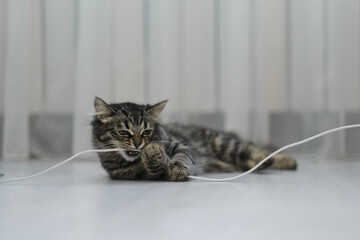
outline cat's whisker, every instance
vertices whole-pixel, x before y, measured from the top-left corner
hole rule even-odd
[[[98,149],[110,147],[116,147],[111,143],[106,143],[108,144],[104,144],[97,147],[96,149]]]
[[[104,143],[106,144],[99,145],[98,148],[110,145],[113,145],[110,143]]]
[[[160,141],[153,141],[151,142],[158,143],[170,143],[170,141],[166,141],[162,140],[164,141],[158,140]]]

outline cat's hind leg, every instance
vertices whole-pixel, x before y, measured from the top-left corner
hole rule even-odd
[[[271,167],[273,169],[290,170],[295,170],[297,167],[297,162],[291,157],[285,154],[276,154],[273,158],[273,163]]]
[[[216,158],[227,163],[233,164],[236,170],[248,170],[254,167],[266,157],[271,153],[265,149],[250,142],[244,141],[232,134],[224,133],[217,133],[211,140],[210,148]],[[264,169],[270,167],[273,162],[273,158],[268,160],[257,169]]]
[[[238,165],[243,167],[243,170],[248,170],[253,168],[269,155],[270,153],[266,150],[260,147],[253,146],[252,144],[251,144],[244,149],[239,149],[240,152],[237,160],[236,161]],[[259,170],[268,168],[272,166],[274,162],[274,158],[271,158],[258,167]]]

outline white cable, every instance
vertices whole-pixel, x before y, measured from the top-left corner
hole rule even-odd
[[[229,181],[243,177],[249,174],[254,171],[265,162],[272,157],[277,154],[285,150],[305,143],[325,135],[338,131],[353,128],[359,128],[360,124],[355,124],[353,125],[349,125],[336,128],[328,130],[316,135],[303,140],[285,146],[279,149],[268,156],[251,169],[243,173],[233,177],[228,178],[216,179],[203,177],[193,176],[188,176],[188,178],[193,179],[209,181],[218,182]],[[58,164],[55,165],[38,173],[26,177],[4,180],[0,181],[2,183],[20,181],[32,178],[40,175],[50,171],[72,160],[80,155],[87,153],[96,152],[104,152],[119,151],[123,151],[126,149],[115,148],[117,149],[98,149],[88,150],[80,152]]]
[[[208,181],[218,182],[229,181],[243,177],[249,174],[254,171],[265,162],[272,157],[277,154],[285,150],[305,143],[325,135],[338,131],[346,129],[355,128],[359,128],[360,124],[356,124],[352,125],[349,125],[336,128],[328,130],[316,135],[303,140],[285,146],[279,149],[268,156],[251,169],[243,173],[233,177],[218,179],[194,176],[187,176],[191,179],[203,180]]]
[[[116,148],[114,149],[98,149],[86,150],[78,153],[60,163],[46,169],[38,173],[25,177],[12,179],[4,180],[0,181],[0,183],[12,182],[26,180],[41,175],[54,169],[68,162],[81,155],[86,153],[97,152],[106,152],[119,151],[123,151],[126,149]]]

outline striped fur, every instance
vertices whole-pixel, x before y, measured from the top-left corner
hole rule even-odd
[[[192,125],[170,124],[162,124],[158,123],[159,116],[167,101],[152,105],[139,105],[132,103],[108,104],[98,97],[94,104],[96,113],[92,122],[93,146],[98,149],[115,148],[123,148],[129,150],[128,152],[118,152],[98,153],[102,165],[112,179],[139,180],[159,180],[182,181],[187,180],[187,176],[191,174],[199,174],[205,172],[223,172],[247,170],[253,167],[269,154],[268,150],[250,142],[244,141],[235,134]],[[272,167],[278,169],[296,169],[296,161],[288,156],[279,154],[260,168]],[[131,151],[135,149],[142,151],[137,154]]]

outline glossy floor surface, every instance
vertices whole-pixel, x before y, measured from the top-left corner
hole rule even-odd
[[[21,182],[0,184],[0,239],[155,239],[308,239],[360,239],[360,158],[352,158],[337,160],[325,160],[310,158],[300,158],[298,171],[282,171],[268,170],[250,175],[232,182],[219,183],[195,181],[178,183],[164,182],[110,181],[96,159],[92,157],[88,159],[78,159],[42,176]],[[1,179],[25,176],[39,171],[53,165],[56,161],[29,161],[0,162],[0,172],[6,173]],[[231,176],[234,174],[207,175],[217,177]]]

